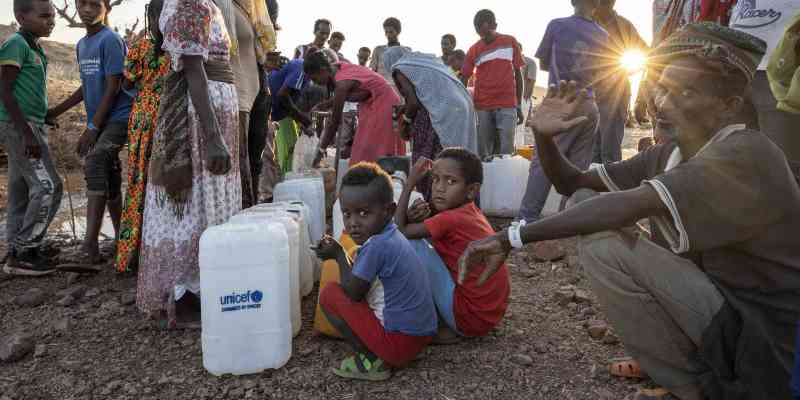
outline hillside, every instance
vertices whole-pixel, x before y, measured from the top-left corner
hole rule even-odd
[[[73,45],[50,41],[41,41],[48,58],[49,63],[48,74],[48,93],[50,105],[55,105],[67,98],[80,86],[77,64],[75,60],[75,50]],[[60,128],[51,130],[49,140],[53,154],[56,159],[59,168],[72,169],[80,166],[79,160],[73,151],[75,143],[85,124],[85,115],[83,107],[79,106],[69,111],[58,120]],[[12,26],[0,24],[0,40],[3,40],[17,30]],[[6,163],[5,152],[0,144],[0,167],[4,167]]]
[[[70,80],[79,80],[74,45],[67,44],[48,40],[43,40],[42,44],[48,57],[49,65],[49,77]],[[17,29],[9,25],[0,24],[0,40],[5,40],[5,38],[14,33]]]

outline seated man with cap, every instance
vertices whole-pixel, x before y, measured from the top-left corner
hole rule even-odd
[[[465,276],[472,266],[498,267],[511,249],[542,240],[580,236],[580,260],[599,302],[628,351],[653,380],[678,399],[790,399],[789,380],[794,347],[793,335],[800,312],[800,192],[783,152],[762,133],[733,123],[738,119],[745,92],[767,47],[759,38],[710,23],[689,24],[659,45],[651,60],[659,75],[656,94],[657,117],[677,127],[677,142],[656,145],[630,159],[582,171],[571,165],[554,144],[553,137],[584,121],[581,104],[591,100],[584,90],[565,82],[552,89],[528,125],[533,129],[543,168],[560,193],[571,196],[570,207],[558,215],[524,226],[516,225],[492,237],[472,243],[460,260],[460,276]],[[646,217],[651,223],[652,237],[626,229]]]

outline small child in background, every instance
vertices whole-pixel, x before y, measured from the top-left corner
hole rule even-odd
[[[346,231],[360,247],[353,266],[339,243],[329,237],[324,237],[316,251],[321,260],[336,260],[340,268],[341,284],[329,283],[320,294],[320,305],[327,318],[354,348],[357,354],[344,360],[333,372],[340,377],[381,382],[391,377],[390,367],[403,367],[413,360],[430,342],[437,331],[437,317],[429,282],[423,266],[407,239],[399,232],[396,224],[392,222],[396,207],[394,202],[391,178],[374,163],[359,163],[350,168],[342,181],[340,198]]]
[[[55,269],[46,265],[46,259],[39,251],[48,228],[59,208],[62,194],[62,181],[58,175],[48,146],[45,125],[48,107],[47,84],[47,58],[39,42],[40,37],[49,37],[55,25],[55,9],[49,0],[13,0],[14,15],[21,28],[0,45],[0,138],[8,157],[8,205],[6,242],[8,246],[8,255],[3,270],[6,274],[29,276],[40,276],[52,273]]]
[[[470,243],[490,236],[495,233],[488,221],[474,202],[479,193],[483,178],[482,164],[478,156],[463,148],[449,148],[442,151],[435,162],[422,158],[414,165],[398,204],[395,220],[400,229],[411,242],[424,265],[432,286],[434,299],[440,318],[444,321],[435,340],[436,344],[446,344],[458,341],[460,336],[474,337],[487,335],[502,319],[507,308],[510,286],[508,270],[504,264],[492,277],[483,276],[483,268],[472,269],[461,284],[458,283],[458,260]],[[410,222],[407,213],[410,193],[420,179],[430,172],[431,177],[431,207],[436,214],[419,223]]]

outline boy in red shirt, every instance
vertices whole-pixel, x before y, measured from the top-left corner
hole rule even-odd
[[[455,335],[471,337],[485,336],[502,320],[508,304],[510,284],[507,268],[503,265],[494,276],[489,277],[482,268],[472,269],[462,284],[457,284],[459,258],[471,241],[483,239],[494,234],[494,230],[474,202],[480,190],[483,178],[482,163],[476,155],[462,148],[447,148],[439,154],[436,162],[422,158],[414,165],[398,204],[395,220],[401,230],[411,242],[428,272],[437,311],[442,321],[436,341],[444,344],[458,339]],[[409,221],[407,214],[410,192],[428,172],[431,177],[431,206],[437,213],[421,222]]]
[[[489,10],[479,10],[474,19],[474,28],[481,38],[468,51],[461,70],[463,83],[466,87],[471,77],[475,77],[474,103],[478,116],[478,151],[481,158],[497,154],[512,154],[514,150],[514,139],[515,127],[523,121],[521,106],[523,95],[523,80],[521,70],[525,65],[517,40],[513,36],[496,33],[497,25],[494,13]]]

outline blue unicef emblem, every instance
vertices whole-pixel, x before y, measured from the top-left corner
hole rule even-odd
[[[263,297],[263,293],[260,291],[256,290],[256,291],[251,292],[251,301],[254,303],[259,303],[262,301]]]

